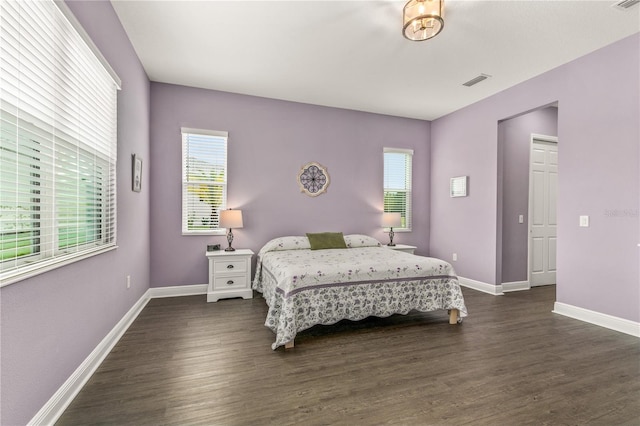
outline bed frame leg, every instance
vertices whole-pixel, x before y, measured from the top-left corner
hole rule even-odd
[[[458,320],[458,317],[459,313],[458,309],[452,309],[450,310],[449,311],[449,323],[452,324],[457,324]]]
[[[285,351],[286,349],[290,349],[294,348],[294,340],[292,340],[290,341],[285,343]]]

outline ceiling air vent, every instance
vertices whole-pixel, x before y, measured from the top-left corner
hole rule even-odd
[[[464,86],[470,87],[484,80],[491,77],[490,75],[482,74],[480,74],[480,75],[462,84]]]
[[[621,10],[627,10],[636,5],[640,2],[640,0],[622,0],[612,5],[615,8]]]

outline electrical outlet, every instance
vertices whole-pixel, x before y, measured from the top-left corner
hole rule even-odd
[[[130,275],[127,275],[126,278],[126,285],[127,289],[130,289],[131,283]]]
[[[452,257],[453,261],[457,261],[458,259],[457,260],[457,256],[458,258],[457,253],[453,253]]]

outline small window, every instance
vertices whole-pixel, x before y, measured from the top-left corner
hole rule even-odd
[[[389,148],[384,148],[384,212],[397,212],[401,214],[401,226],[395,230],[401,230],[410,231],[412,224],[411,218],[412,162],[413,150]]]
[[[196,234],[213,235],[224,234],[225,230],[220,228],[220,211],[226,209],[227,197],[227,132],[182,128],[182,235],[191,235]]]

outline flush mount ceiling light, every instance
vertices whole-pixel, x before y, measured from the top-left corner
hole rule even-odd
[[[443,6],[444,0],[410,0],[405,5],[403,11],[403,34],[405,38],[414,41],[423,41],[431,38],[440,33],[444,25],[443,14]]]

